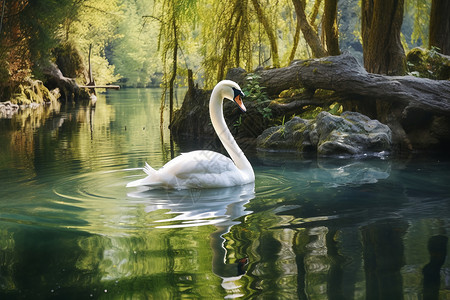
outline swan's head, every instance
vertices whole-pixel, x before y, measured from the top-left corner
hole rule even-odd
[[[233,81],[228,80],[224,80],[220,82],[219,82],[218,86],[219,86],[219,84],[222,89],[222,95],[223,97],[236,103],[243,112],[246,112],[246,108],[243,103],[243,97],[245,96],[238,84]]]

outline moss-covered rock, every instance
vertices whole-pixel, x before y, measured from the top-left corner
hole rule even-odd
[[[24,82],[20,84],[16,87],[11,99],[11,103],[21,105],[29,105],[32,103],[41,104],[41,103],[57,101],[56,100],[55,94],[49,91],[40,80],[34,80],[28,77]]]
[[[265,150],[278,150],[308,152],[316,152],[320,155],[356,155],[368,153],[376,153],[390,150],[392,142],[391,137],[391,131],[388,126],[381,124],[378,120],[373,120],[359,113],[353,112],[344,112],[339,116],[333,115],[327,112],[320,112],[315,119],[309,121],[296,117],[287,122],[283,125],[269,128],[260,135],[257,140],[257,148]]]

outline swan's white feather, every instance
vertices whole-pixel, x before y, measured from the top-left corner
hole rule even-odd
[[[156,169],[155,171],[146,161],[145,164],[145,165],[143,169],[145,173],[149,176],[154,174],[156,173]]]
[[[211,188],[233,186],[243,184],[243,178],[235,165],[231,159],[219,153],[206,150],[199,150],[182,154],[167,163],[157,171],[152,168],[146,163],[144,170],[148,177],[128,183],[127,187],[143,186],[180,189],[191,188]]]

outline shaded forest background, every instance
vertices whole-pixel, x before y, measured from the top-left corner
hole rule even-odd
[[[422,46],[448,54],[448,15],[449,5],[444,1],[409,0],[385,1],[331,0],[327,1],[281,0],[277,1],[261,0],[231,1],[189,0],[100,0],[34,0],[1,0],[0,4],[1,14],[0,41],[0,100],[4,101],[18,93],[18,87],[32,78],[45,81],[45,71],[51,63],[55,63],[66,77],[76,78],[79,85],[87,82],[86,68],[89,45],[92,44],[92,65],[97,84],[117,82],[124,86],[137,87],[160,86],[171,88],[178,84],[186,84],[187,70],[192,69],[196,80],[208,88],[225,77],[228,68],[241,67],[249,71],[261,67],[266,68],[287,66],[292,60],[339,54],[347,50],[363,64],[369,72],[393,75],[402,75],[408,72],[405,55],[411,47]],[[426,75],[410,70],[412,75],[429,76],[433,70],[425,70]]]

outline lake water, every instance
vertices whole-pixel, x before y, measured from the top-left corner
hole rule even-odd
[[[440,156],[415,156],[406,160],[390,157],[357,159],[329,158],[311,159],[292,154],[246,152],[254,167],[256,184],[225,189],[174,191],[147,191],[124,187],[128,182],[143,177],[142,167],[145,161],[157,169],[169,160],[171,154],[167,124],[161,132],[159,124],[160,89],[130,89],[100,94],[95,108],[70,104],[39,111],[26,111],[10,119],[0,119],[0,299],[335,299],[422,299],[422,292],[432,299],[450,299],[450,263],[447,237],[450,231],[450,159]],[[175,143],[174,154],[200,147],[193,141],[182,148]],[[181,90],[178,104],[183,100]]]

